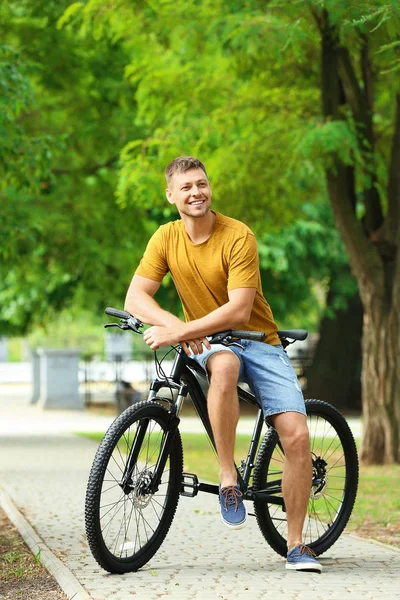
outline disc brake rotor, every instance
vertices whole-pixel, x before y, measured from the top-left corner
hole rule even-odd
[[[152,475],[150,471],[144,470],[146,471],[141,472],[134,484],[132,492],[132,500],[135,507],[141,509],[146,508],[150,502],[153,496],[153,494],[148,491],[152,479]]]

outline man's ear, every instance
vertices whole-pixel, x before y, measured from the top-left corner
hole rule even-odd
[[[174,200],[173,199],[173,194],[171,190],[167,188],[166,191],[166,197],[169,203],[171,204],[175,204]]]

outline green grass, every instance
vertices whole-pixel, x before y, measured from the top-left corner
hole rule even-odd
[[[26,563],[26,551],[19,548],[23,546],[22,542],[17,541],[13,543],[14,549],[5,553],[0,556],[0,562],[2,574],[0,577],[6,581],[11,578],[23,578],[27,570]]]
[[[356,534],[400,546],[400,496],[398,492],[400,477],[400,465],[387,465],[383,466],[360,466],[360,480],[357,500],[347,530]],[[219,467],[217,458],[206,434],[197,434],[181,433],[184,450],[184,468],[186,472],[196,473],[200,480],[217,482]],[[237,462],[246,457],[250,439],[249,435],[236,435],[235,458]],[[95,433],[82,433],[78,434],[99,442],[105,434]],[[329,443],[329,439],[323,443]]]
[[[359,534],[390,543],[400,547],[400,498],[399,493],[400,465],[365,466],[360,466],[360,476],[358,496],[349,525],[348,530]]]
[[[183,433],[181,434],[184,451],[184,471],[194,473],[203,481],[217,482],[219,475],[219,463],[215,452],[208,438],[205,434],[193,434]],[[238,463],[247,456],[250,440],[249,436],[241,434],[236,435],[235,456],[235,461]]]
[[[217,457],[211,444],[206,434],[198,433],[193,434],[185,433],[181,433],[182,440],[184,451],[184,471],[194,473],[202,480],[213,482],[218,480],[219,468]],[[240,434],[236,436],[235,458],[239,463],[241,459],[246,459],[250,439],[248,435]],[[79,433],[77,434],[86,437],[95,441],[100,442],[105,434],[101,433],[91,433]]]
[[[0,581],[7,582],[18,579],[27,579],[34,573],[36,565],[41,565],[40,560],[40,550],[37,555],[33,556],[24,544],[23,540],[19,538],[17,532],[12,529],[8,528],[7,531],[2,531],[0,538]],[[0,595],[0,598],[4,597]]]
[[[218,482],[219,466],[216,454],[207,435],[202,433],[181,433],[184,452],[184,471],[194,473],[202,480],[212,482]],[[246,434],[237,434],[235,446],[235,460],[236,464],[240,464],[241,460],[246,459],[251,437]],[[76,434],[100,442],[105,434],[102,433],[81,433]],[[322,444],[323,449],[328,448],[331,443],[329,439],[325,439]]]

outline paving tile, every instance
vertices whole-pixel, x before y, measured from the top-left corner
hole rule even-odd
[[[86,543],[84,527],[84,503],[87,478],[96,448],[95,443],[60,430],[51,436],[51,428],[43,427],[43,435],[29,435],[29,427],[15,427],[15,431],[0,437],[0,484],[47,546],[71,572],[93,600],[158,600],[162,598],[193,600],[242,600],[247,597],[253,600],[348,600],[400,600],[400,550],[344,534],[321,559],[324,569],[321,575],[285,571],[285,561],[272,550],[264,540],[254,518],[250,518],[247,529],[236,532],[227,531],[219,520],[218,499],[214,496],[200,493],[195,499],[181,498],[175,518],[169,533],[159,551],[141,571],[120,576],[107,574],[95,562]],[[6,408],[10,415],[13,409],[0,399],[0,422]],[[85,417],[86,427],[90,425]]]

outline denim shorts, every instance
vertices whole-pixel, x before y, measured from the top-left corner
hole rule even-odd
[[[205,369],[209,358],[217,352],[226,351],[232,352],[237,355],[240,361],[240,368],[238,382],[243,382],[247,384],[262,408],[265,418],[281,413],[294,411],[306,415],[304,398],[296,375],[288,357],[281,345],[274,345],[246,340],[239,340],[240,348],[236,346],[226,346],[219,344],[212,345],[210,350],[204,349],[201,354],[191,356]]]

